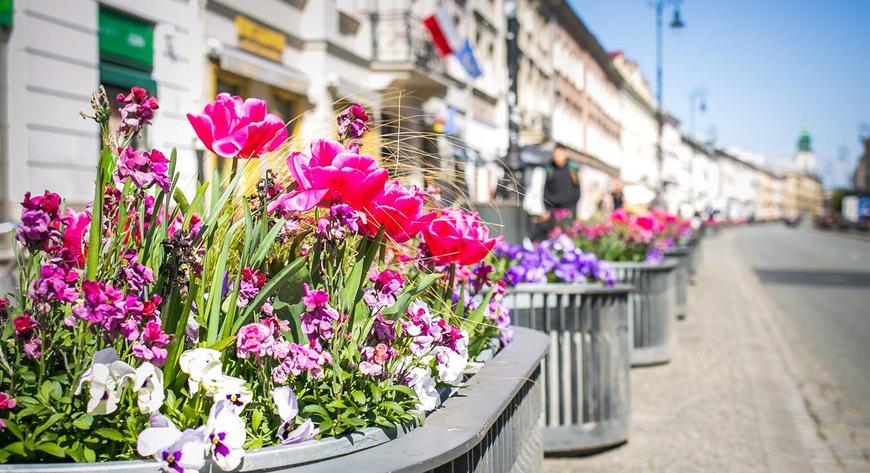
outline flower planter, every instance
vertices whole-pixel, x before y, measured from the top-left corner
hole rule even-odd
[[[678,263],[675,273],[675,302],[674,311],[677,318],[682,319],[687,316],[688,288],[691,272],[691,249],[687,246],[666,249],[664,252],[665,257],[676,259]]]
[[[689,269],[690,283],[694,283],[697,274],[697,270],[701,260],[701,245],[702,239],[700,235],[688,241],[689,255]]]
[[[517,328],[513,341],[471,378],[458,396],[449,399],[439,408],[428,416],[422,426],[414,428],[384,429],[373,428],[348,436],[288,446],[269,447],[247,453],[238,472],[288,471],[308,473],[319,472],[385,472],[468,471],[497,473],[511,471],[532,472],[541,471],[543,458],[541,423],[542,410],[541,375],[541,361],[547,350],[547,337],[527,329]],[[84,464],[54,464],[0,465],[0,472],[59,473],[158,472],[157,463],[148,461],[126,461]],[[202,471],[210,471],[208,463]]]
[[[676,260],[668,258],[664,262],[655,264],[651,263],[615,262],[610,264],[615,269],[617,281],[634,285],[634,290],[629,296],[629,325],[633,346],[631,358],[633,366],[644,366],[665,363],[669,361],[676,339],[676,333],[673,326],[673,311],[675,284],[675,270],[678,264]]]
[[[545,406],[544,450],[548,453],[580,453],[593,451],[626,442],[628,436],[630,411],[629,378],[631,359],[631,346],[629,337],[628,300],[631,286],[623,284],[608,288],[598,285],[556,284],[521,284],[512,289],[505,300],[512,309],[513,324],[546,332],[550,338],[550,351],[541,366],[544,374]]]

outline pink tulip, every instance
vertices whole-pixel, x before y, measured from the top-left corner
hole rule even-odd
[[[624,209],[620,208],[613,211],[610,217],[611,222],[616,223],[625,224],[629,222],[629,217],[627,213]]]
[[[286,162],[296,183],[296,189],[279,197],[269,205],[268,209],[270,213],[279,208],[284,211],[307,211],[322,203],[329,204],[340,202],[348,204],[355,210],[361,210],[382,193],[388,177],[388,171],[379,167],[374,158],[345,149],[340,143],[328,140],[316,140],[311,145],[311,156],[298,152],[291,153]]]
[[[375,235],[382,226],[385,234],[393,241],[397,243],[403,243],[417,236],[431,218],[429,214],[424,214],[424,201],[422,195],[416,187],[406,188],[397,181],[392,181],[387,184],[383,193],[364,209],[366,216],[366,228],[370,235]]]
[[[64,260],[74,263],[78,267],[83,269],[86,257],[85,245],[85,236],[89,229],[91,218],[90,213],[86,211],[82,212],[76,212],[70,208],[66,208],[66,213],[61,219],[65,226],[63,233],[63,249],[62,253]]]
[[[488,229],[481,221],[477,213],[468,213],[460,209],[450,208],[439,211],[437,214],[423,231],[423,238],[436,263],[440,264],[457,263],[463,265],[469,265],[480,262],[492,249],[499,239],[489,237]]]
[[[251,158],[276,149],[287,137],[287,132],[282,120],[273,114],[267,114],[266,103],[260,99],[244,99],[221,92],[213,102],[205,106],[201,114],[187,114],[188,119],[200,139],[209,150],[220,156],[228,158]]]

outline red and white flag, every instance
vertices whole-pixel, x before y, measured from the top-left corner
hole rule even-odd
[[[439,7],[432,15],[423,20],[424,24],[429,31],[437,51],[442,57],[449,55],[462,47],[462,43],[456,31],[454,23],[446,11],[443,7]]]

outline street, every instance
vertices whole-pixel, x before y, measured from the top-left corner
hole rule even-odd
[[[548,458],[545,462],[547,472],[773,472],[870,472],[870,430],[865,419],[867,414],[870,323],[870,241],[822,233],[808,228],[790,229],[778,223],[723,230],[703,243],[701,264],[696,285],[690,287],[688,317],[677,325],[679,344],[670,364],[632,370],[632,426],[628,444],[594,455],[576,458]]]

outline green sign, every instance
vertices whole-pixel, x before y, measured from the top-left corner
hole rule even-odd
[[[153,29],[153,24],[129,16],[109,9],[100,8],[99,15],[99,46],[101,58],[140,69],[150,71],[152,67],[154,58]]]
[[[0,26],[12,27],[13,22],[13,0],[0,0]]]

